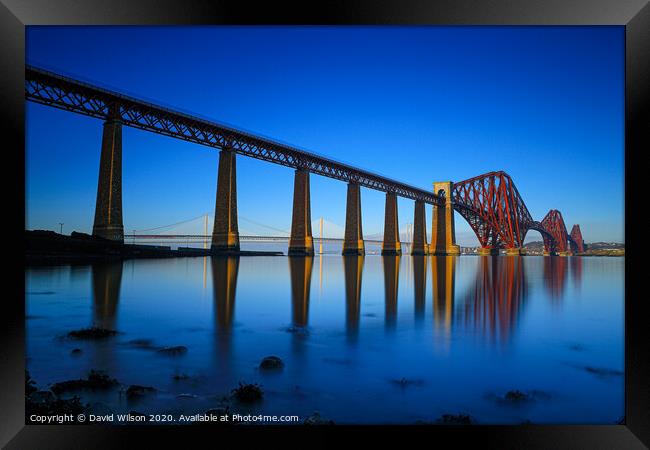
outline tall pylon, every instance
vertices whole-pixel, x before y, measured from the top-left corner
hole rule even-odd
[[[321,217],[320,220],[320,237],[319,254],[323,255],[323,217]]]
[[[208,214],[206,213],[204,217],[204,244],[203,248],[205,249],[209,248],[207,246],[208,226]]]

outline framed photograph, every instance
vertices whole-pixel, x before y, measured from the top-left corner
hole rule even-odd
[[[634,182],[643,176],[642,152],[647,148],[650,8],[646,1],[516,2],[328,2],[319,11],[229,3],[24,1],[2,0],[2,111],[7,130],[6,153],[18,157],[8,167],[7,216],[14,219],[22,265],[11,265],[15,293],[5,299],[2,444],[6,448],[122,448],[137,437],[182,445],[195,438],[288,439],[316,434],[340,440],[341,433],[359,432],[376,437],[452,438],[456,444],[498,448],[647,448],[649,442],[647,311],[637,274],[641,199]]]

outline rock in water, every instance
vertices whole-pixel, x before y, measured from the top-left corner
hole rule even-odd
[[[157,390],[155,388],[151,387],[136,385],[132,385],[127,388],[126,393],[127,398],[137,398],[145,396],[147,394],[153,393]]]
[[[284,368],[284,363],[279,357],[275,356],[267,356],[260,362],[259,368],[265,370],[278,370]]]
[[[530,396],[529,395],[518,390],[511,390],[506,393],[504,399],[509,402],[516,403],[524,402],[530,400]]]
[[[184,354],[188,351],[187,347],[183,346],[175,346],[171,347],[165,347],[158,350],[158,353],[170,356],[179,356]]]
[[[111,378],[106,374],[100,371],[91,370],[88,375],[87,379],[83,379],[71,380],[55,383],[51,386],[51,390],[56,394],[60,394],[67,391],[82,390],[82,389],[99,390],[107,390],[118,384],[117,380]]]
[[[103,339],[117,335],[117,331],[93,326],[93,327],[70,331],[67,335],[68,337],[76,339],[90,340],[97,339]]]
[[[263,398],[263,392],[260,385],[255,384],[249,384],[239,383],[238,387],[232,390],[232,394],[234,398],[243,403],[253,403],[258,401]]]

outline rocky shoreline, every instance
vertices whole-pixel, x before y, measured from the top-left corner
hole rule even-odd
[[[83,233],[73,232],[68,236],[45,230],[25,230],[25,260],[27,265],[49,265],[75,263],[89,263],[110,260],[138,259],[147,258],[164,258],[210,256],[282,256],[283,252],[259,251],[242,251],[225,255],[213,255],[209,249],[182,247],[173,250],[168,246],[162,246],[127,244],[97,237]]]

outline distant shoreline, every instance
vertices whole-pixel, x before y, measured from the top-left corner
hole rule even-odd
[[[212,254],[209,249],[204,249],[183,247],[173,250],[167,246],[159,246],[126,244],[92,236],[87,234],[74,232],[69,236],[43,230],[25,230],[25,261],[27,265],[51,265],[75,263],[90,263],[111,260],[165,258],[209,256],[283,256],[283,252],[271,251],[242,251],[225,254]]]

